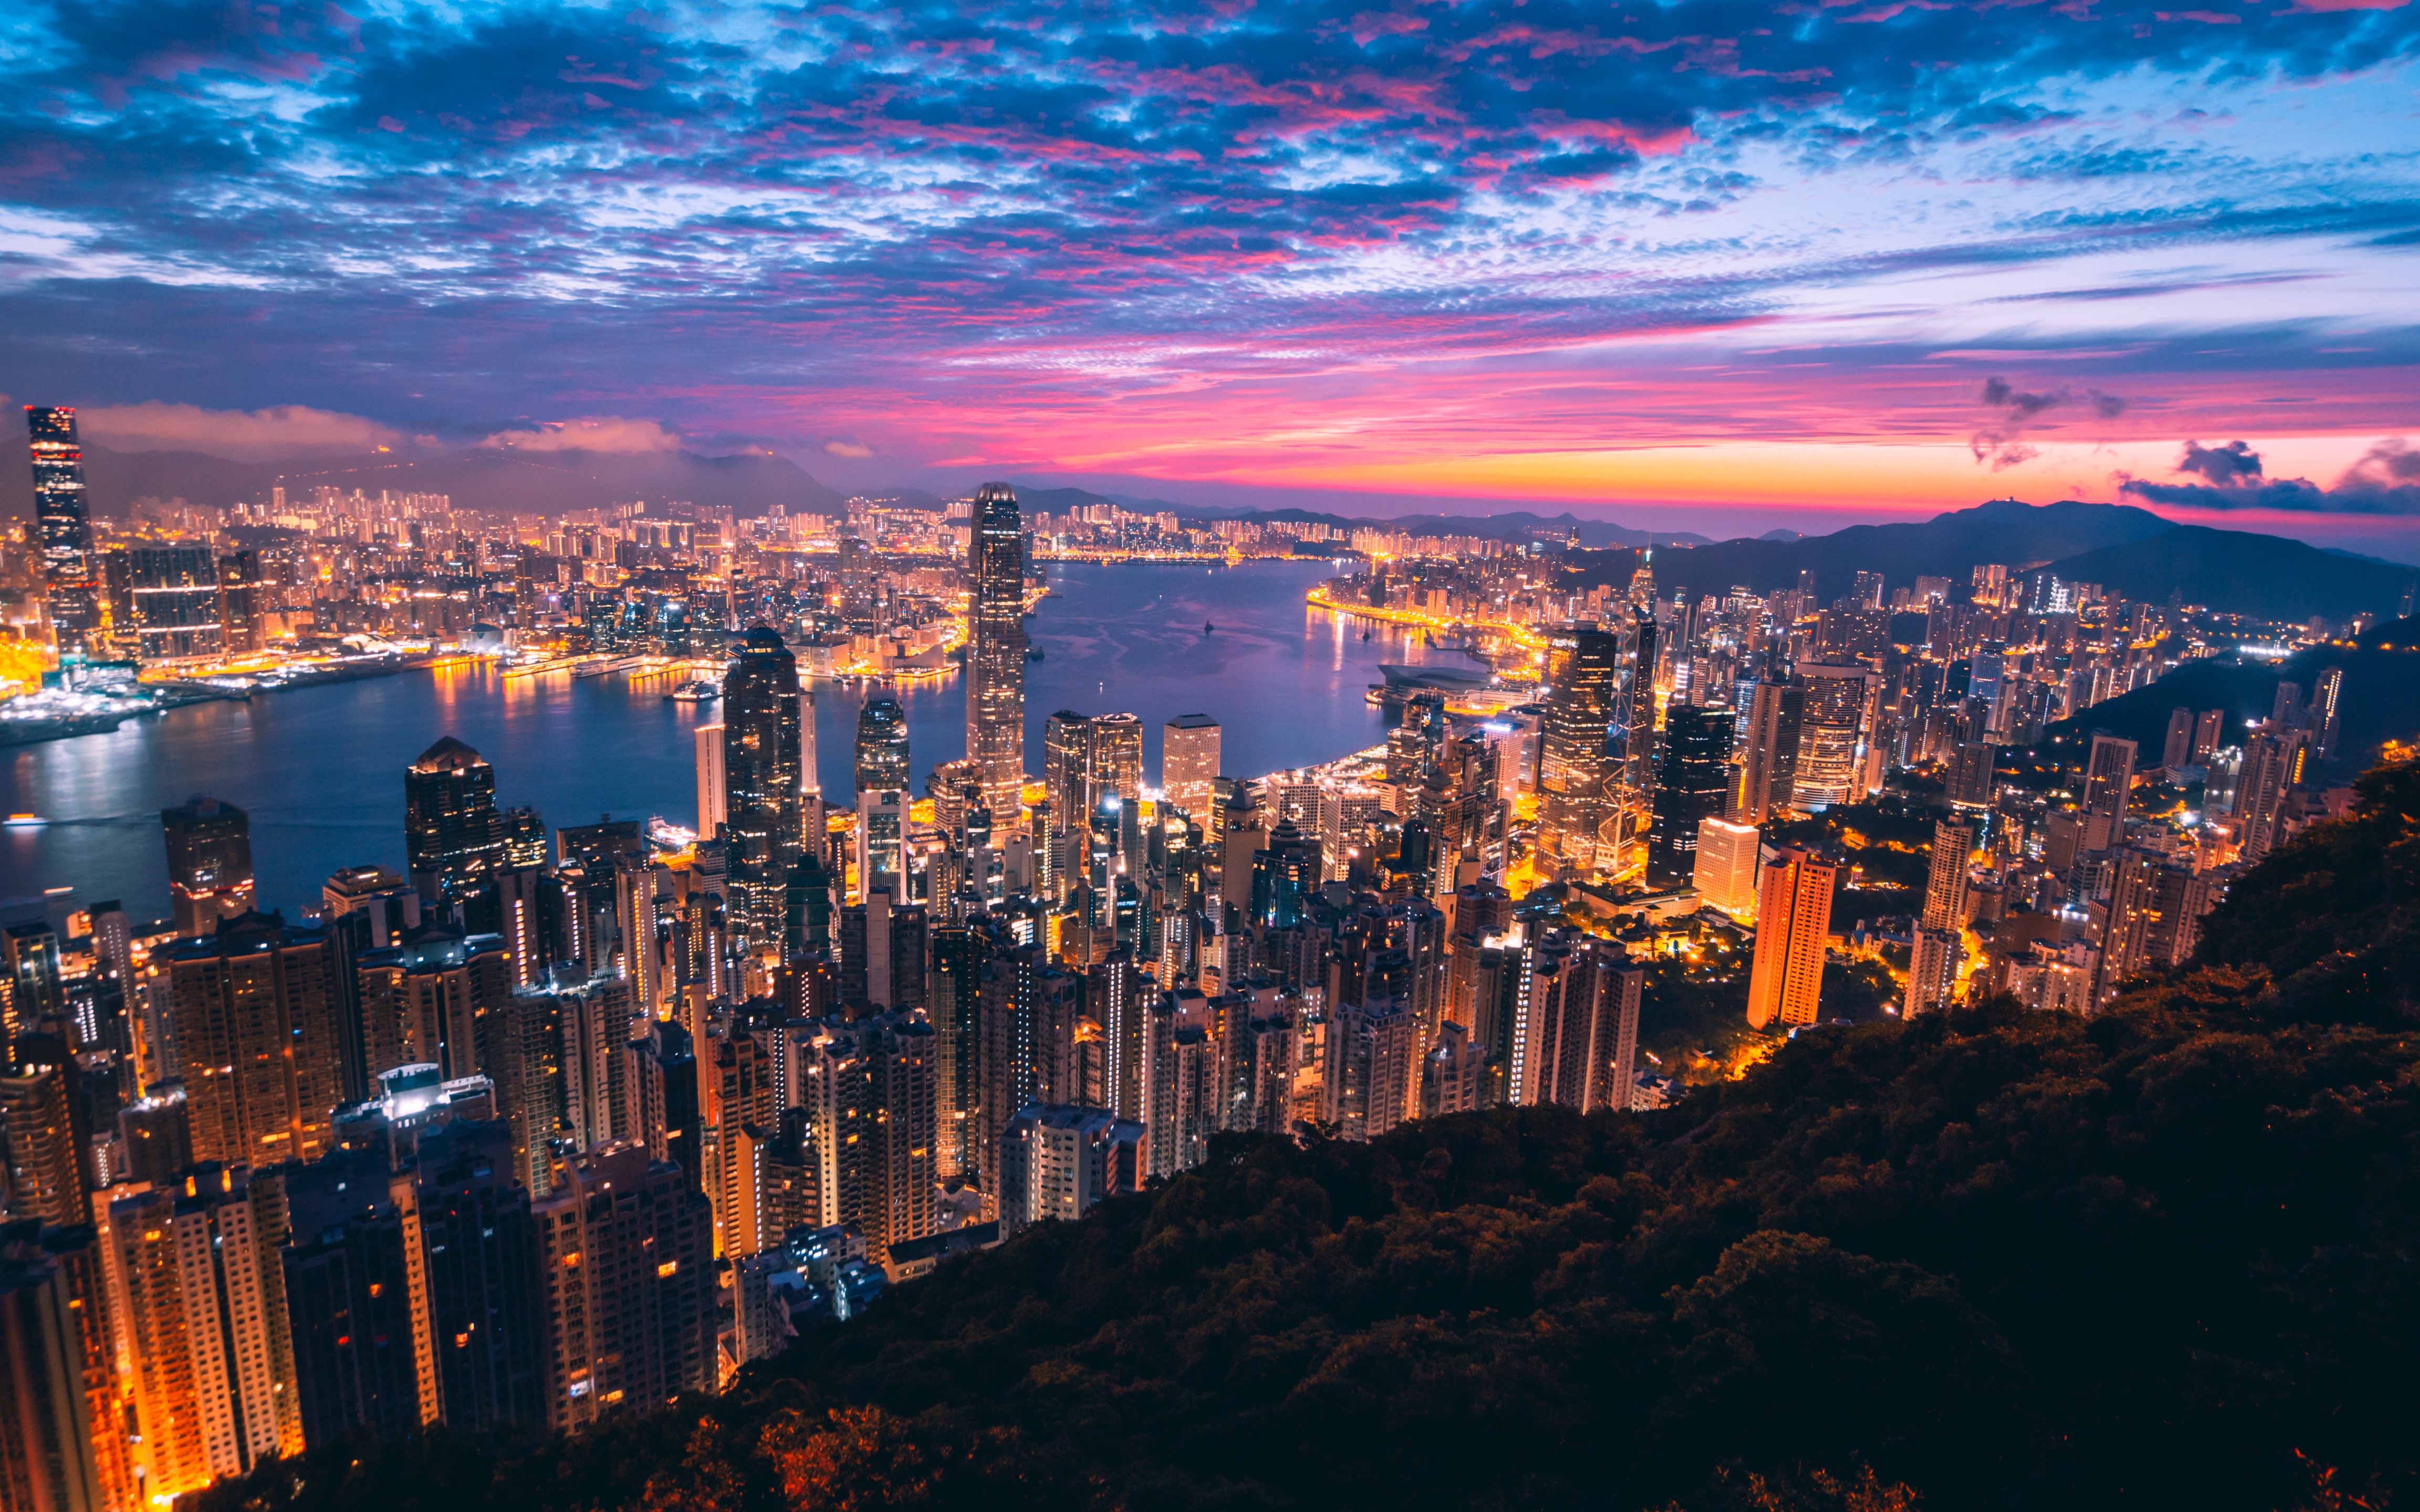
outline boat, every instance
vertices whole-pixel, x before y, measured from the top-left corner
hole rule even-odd
[[[711,702],[719,699],[721,691],[718,686],[708,681],[695,680],[681,685],[664,696],[667,701],[692,703]]]
[[[1361,639],[1365,641],[1370,640],[1373,637],[1373,632],[1366,630]]]
[[[26,812],[8,814],[5,822],[5,827],[34,827],[41,825],[43,822],[37,814]]]
[[[1043,649],[1030,647],[1026,653],[1026,659],[1030,661],[1038,661],[1046,658]]]
[[[1211,623],[1205,621],[1202,633],[1206,636],[1211,635],[1215,629],[1215,625]]]

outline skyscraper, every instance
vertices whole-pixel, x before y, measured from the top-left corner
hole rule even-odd
[[[472,747],[448,734],[425,750],[406,770],[406,832],[408,870],[423,899],[443,907],[457,907],[503,866],[505,844],[502,819],[496,808],[494,769]]]
[[[259,653],[267,649],[267,632],[259,552],[241,548],[217,561],[217,612],[223,649],[229,656]]]
[[[1654,801],[1654,825],[1649,846],[1648,885],[1657,890],[1690,886],[1695,870],[1699,826],[1704,820],[1721,818],[1729,796],[1734,717],[1727,708],[1676,704],[1668,711]]]
[[[0,1240],[0,1505],[27,1512],[123,1512],[134,1504],[125,1458],[125,1436],[116,1418],[115,1350],[110,1335],[98,1244],[89,1227],[40,1229],[14,1225]]]
[[[1798,667],[1796,677],[1804,690],[1795,765],[1789,794],[1792,806],[1806,810],[1861,800],[1864,795],[1862,757],[1877,678],[1864,664],[1805,664]]]
[[[344,1095],[342,1007],[346,1000],[336,978],[338,952],[325,926],[290,926],[275,912],[223,920],[212,933],[179,942],[167,955],[171,1036],[184,1084],[194,1155],[199,1160],[266,1165],[287,1160],[314,1160],[333,1146],[332,1117]]]
[[[1166,801],[1184,810],[1206,829],[1209,825],[1221,751],[1221,727],[1208,714],[1180,714],[1165,725],[1160,789]]]
[[[892,791],[906,792],[909,786],[910,763],[908,724],[902,705],[889,697],[876,697],[861,707],[857,723],[855,753],[855,790],[859,793]]]
[[[62,660],[92,655],[101,628],[100,592],[73,409],[27,407],[37,529],[50,623]]]
[[[645,1145],[617,1140],[557,1165],[550,1196],[533,1206],[544,1307],[548,1315],[547,1416],[557,1430],[583,1427],[611,1412],[656,1410],[682,1392],[710,1390],[717,1378],[711,1211],[706,1197],[690,1190],[677,1165],[650,1159]]]
[[[727,817],[728,807],[724,745],[725,727],[720,723],[699,725],[694,732],[697,800],[696,834],[701,841],[712,840]]]
[[[1973,846],[1974,831],[1970,825],[1951,820],[1937,821],[1931,851],[1926,896],[1920,920],[1921,928],[1960,932],[1965,923],[1968,856]]]
[[[176,929],[181,937],[208,933],[221,918],[239,917],[254,908],[255,884],[247,812],[230,804],[197,795],[181,807],[162,810]]]
[[[748,632],[729,665],[723,684],[724,753],[732,912],[757,942],[777,938],[781,932],[786,880],[800,853],[804,783],[802,734],[803,702],[794,658],[776,630],[760,625]]]
[[[1797,684],[1761,680],[1754,685],[1745,708],[1738,791],[1728,818],[1744,825],[1760,825],[1792,801],[1799,758],[1805,689]]]
[[[1549,653],[1547,711],[1541,762],[1540,804],[1536,851],[1540,872],[1586,875],[1595,868],[1598,829],[1608,810],[1607,782],[1611,775],[1607,735],[1620,672],[1620,637],[1584,621],[1555,632]]]
[[[1800,1025],[1817,1022],[1829,916],[1836,878],[1836,867],[1803,849],[1784,847],[1764,869],[1761,889],[1758,927],[1747,1007],[1749,1026],[1761,1029],[1774,1023]]]
[[[968,648],[968,757],[974,762],[996,831],[1003,833],[1019,827],[1023,774],[1024,671],[1027,644],[1022,617],[1023,559],[1020,515],[1014,491],[1006,483],[985,483],[977,489],[970,549],[970,639]]]
[[[69,1079],[81,1074],[62,1037],[45,1034],[23,1037],[17,1041],[14,1063],[0,1072],[0,1148],[5,1148],[8,1215],[58,1227],[85,1222],[88,1212],[81,1138]]]
[[[2082,797],[2085,825],[2084,848],[2088,851],[2105,850],[2124,842],[2124,816],[2132,783],[2137,749],[2135,742],[2096,733],[2092,740]]]

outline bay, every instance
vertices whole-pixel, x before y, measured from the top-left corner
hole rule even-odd
[[[464,739],[494,764],[501,804],[535,807],[549,826],[659,814],[682,825],[695,821],[694,726],[717,719],[716,706],[669,702],[660,683],[634,687],[621,677],[505,679],[490,669],[464,666],[194,706],[127,723],[117,731],[0,751],[0,812],[39,814],[46,823],[0,832],[0,909],[12,920],[116,898],[138,920],[169,912],[160,810],[206,794],[249,811],[259,903],[295,915],[317,903],[322,880],[339,868],[369,862],[403,867],[403,767],[442,734]],[[1223,771],[1245,777],[1331,760],[1383,739],[1383,716],[1363,698],[1382,661],[1419,661],[1426,648],[1395,627],[1344,620],[1304,604],[1305,593],[1334,569],[1317,563],[1249,563],[1233,565],[1054,563],[1028,632],[1043,658],[1027,662],[1027,771],[1040,772],[1042,722],[1055,710],[1134,712],[1144,724],[1146,771],[1156,777],[1162,725],[1178,713],[1207,713],[1223,725]],[[890,693],[907,709],[916,792],[932,764],[964,756],[964,677],[900,688],[814,682],[818,779],[830,799],[849,800],[856,714],[868,699]]]

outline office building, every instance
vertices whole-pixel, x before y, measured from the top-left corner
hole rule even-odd
[[[97,649],[101,625],[101,597],[74,409],[27,406],[26,409],[33,479],[36,544],[39,550],[47,615],[61,662],[90,658]]]
[[[701,841],[714,839],[727,817],[727,785],[724,751],[725,727],[720,723],[699,725],[693,732],[697,802],[696,833]]]
[[[409,874],[425,902],[447,910],[456,909],[504,865],[505,835],[496,803],[494,769],[473,748],[450,735],[442,737],[407,767],[405,824]]]
[[[280,913],[222,920],[211,933],[180,941],[167,951],[169,1040],[177,1054],[176,1078],[184,1086],[194,1154],[197,1160],[264,1166],[289,1160],[314,1161],[333,1147],[331,1119],[344,1094],[344,1030],[340,1018],[348,999],[338,978],[339,953],[326,925],[287,925]]]
[[[1541,757],[1536,858],[1541,874],[1586,877],[1596,873],[1601,829],[1614,809],[1621,758],[1611,747],[1608,733],[1617,718],[1616,701],[1623,690],[1623,642],[1619,633],[1583,621],[1556,631],[1550,640],[1545,725]]]
[[[182,806],[162,811],[176,930],[183,936],[209,933],[220,919],[238,917],[252,910],[255,901],[255,884],[247,812],[229,804],[198,795]]]
[[[267,621],[260,554],[256,549],[239,548],[217,562],[217,609],[223,651],[230,656],[256,655],[268,649]]]
[[[744,925],[751,939],[760,944],[778,940],[783,926],[785,884],[802,851],[803,794],[809,780],[802,731],[806,710],[794,658],[776,630],[760,625],[750,630],[734,655],[724,679],[722,704],[730,908],[736,923]]]
[[[690,1190],[675,1165],[650,1160],[644,1144],[614,1140],[557,1164],[549,1196],[533,1205],[541,1299],[548,1319],[547,1421],[557,1431],[580,1428],[615,1412],[658,1410],[681,1393],[711,1390],[718,1381],[711,1210],[706,1198]]]
[[[1691,878],[1703,904],[1742,919],[1752,919],[1756,914],[1758,872],[1761,831],[1758,826],[1714,817],[1700,820]]]
[[[1668,709],[1659,758],[1647,878],[1649,888],[1659,891],[1690,886],[1695,874],[1700,825],[1708,819],[1721,820],[1728,802],[1732,773],[1730,762],[1735,722],[1731,712],[1721,707],[1676,704]]]
[[[359,915],[364,918],[365,948],[383,949],[398,945],[421,925],[420,896],[402,875],[384,866],[367,865],[346,869],[332,875],[322,886],[321,916],[326,921]]]
[[[1107,1109],[1036,1103],[1021,1108],[1006,1126],[1000,1161],[999,1216],[1003,1236],[1039,1221],[1078,1219],[1110,1196],[1140,1191],[1144,1179],[1145,1132],[1141,1122],[1120,1118]]]
[[[1761,680],[1753,685],[1741,709],[1739,784],[1727,817],[1741,825],[1760,825],[1791,802],[1795,786],[1806,690],[1800,684]]]
[[[895,700],[877,696],[861,706],[857,722],[855,750],[855,790],[859,793],[891,791],[905,793],[909,789],[910,763],[908,725],[904,710]]]
[[[141,544],[109,551],[101,558],[101,579],[110,609],[110,633],[116,647],[146,664],[216,658],[225,647],[220,609],[219,564],[208,544]]]
[[[1789,794],[1792,807],[1810,812],[1832,805],[1860,802],[1865,795],[1865,746],[1878,681],[1876,673],[1862,664],[1801,663],[1795,676],[1802,692],[1797,747]]]
[[[1207,714],[1180,714],[1164,726],[1160,789],[1164,801],[1181,809],[1208,829],[1221,754],[1221,726]]]
[[[1784,847],[1764,866],[1760,891],[1758,925],[1747,1005],[1747,1020],[1751,1027],[1761,1029],[1775,1024],[1792,1026],[1817,1023],[1829,917],[1836,880],[1836,867],[1803,849]]]
[[[0,964],[6,967],[8,995],[0,1007],[6,1010],[5,1028],[11,1040],[18,1034],[54,1032],[66,1016],[67,1004],[57,933],[46,922],[37,919],[8,926],[0,934]],[[0,1056],[13,1053],[11,1045],[0,1045]]]
[[[1021,828],[1021,793],[1023,782],[1024,678],[1027,644],[1023,620],[1024,561],[1021,518],[1014,490],[1006,483],[985,483],[977,489],[969,555],[970,638],[966,656],[967,678],[968,759],[975,763],[987,809],[999,832]]]

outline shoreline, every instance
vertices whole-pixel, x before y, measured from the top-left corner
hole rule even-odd
[[[250,702],[260,695],[351,683],[415,670],[428,670],[434,663],[397,656],[373,662],[302,669],[272,683],[258,683],[245,689],[200,683],[173,683],[152,686],[165,690],[140,707],[33,719],[0,718],[0,750],[90,735],[114,733],[129,721],[165,715],[185,708],[219,702]]]

